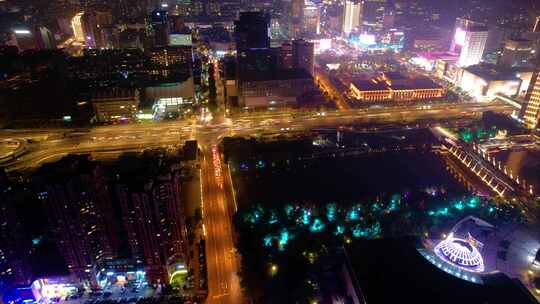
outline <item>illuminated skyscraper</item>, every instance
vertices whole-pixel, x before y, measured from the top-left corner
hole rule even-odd
[[[80,12],[75,15],[72,20],[71,23],[74,35],[74,39],[79,42],[84,42],[85,38],[84,39],[84,34],[82,26],[82,20],[81,20],[84,13]]]
[[[303,19],[302,23],[303,29],[303,33],[307,35],[316,35],[320,33],[320,16],[319,7],[310,1],[306,1],[303,11]]]
[[[484,24],[472,21],[467,19],[457,18],[456,23],[455,30],[450,50],[451,52],[455,52],[459,54],[458,65],[464,67],[477,64],[481,61],[488,37],[488,31]]]
[[[294,66],[294,60],[293,47],[291,43],[283,43],[279,51],[279,65],[281,69],[292,69]]]
[[[349,34],[353,29],[357,28],[360,24],[362,16],[362,1],[346,0],[343,12],[343,20],[342,29],[344,34]]]
[[[525,99],[526,103],[524,105],[523,119],[526,127],[532,129],[538,127],[540,116],[540,70],[537,69],[533,74],[527,93]]]

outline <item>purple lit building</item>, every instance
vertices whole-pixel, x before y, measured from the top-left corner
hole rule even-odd
[[[80,279],[89,280],[92,284],[95,277],[95,266],[115,257],[118,244],[118,237],[114,224],[113,212],[110,197],[100,165],[90,160],[88,155],[76,156],[70,155],[57,162],[43,165],[34,176],[35,187],[39,194],[39,198],[45,206],[50,225],[60,252],[64,259],[70,272]]]

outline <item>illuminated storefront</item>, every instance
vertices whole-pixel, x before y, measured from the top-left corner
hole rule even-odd
[[[401,51],[404,46],[404,34],[402,31],[398,31],[394,29],[392,29],[385,33],[379,34],[366,33],[366,32],[356,35],[352,35],[349,39],[349,43],[354,46],[363,50],[372,51],[380,51],[393,50],[397,52]]]
[[[32,292],[36,301],[47,303],[55,299],[64,299],[68,296],[76,294],[79,290],[77,286],[71,282],[70,277],[60,277],[58,278],[44,278],[36,280],[32,283]]]

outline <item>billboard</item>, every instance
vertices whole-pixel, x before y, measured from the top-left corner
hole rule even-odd
[[[358,35],[352,35],[349,40],[351,44],[357,47],[368,50],[386,50],[391,49],[397,51],[401,50],[404,45],[404,32],[398,31],[392,29],[387,32],[375,34],[365,33]]]
[[[191,34],[170,34],[170,45],[173,46],[192,46],[192,38]]]
[[[465,43],[466,35],[466,31],[460,28],[457,28],[456,31],[454,38],[455,44],[461,46],[463,46]]]

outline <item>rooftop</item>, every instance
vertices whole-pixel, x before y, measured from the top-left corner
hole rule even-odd
[[[501,273],[490,274],[483,277],[483,285],[466,281],[450,275],[433,265],[418,252],[419,240],[413,237],[394,239],[382,239],[368,240],[355,242],[345,249],[350,261],[350,266],[355,275],[357,282],[357,291],[361,292],[367,303],[535,303],[535,300],[519,282]]]
[[[266,73],[262,72],[251,72],[241,73],[240,77],[242,81],[262,81],[283,80],[306,79],[312,79],[312,77],[306,70],[302,69],[281,69],[270,72]]]
[[[501,80],[519,80],[514,70],[495,65],[487,64],[480,64],[471,66],[465,68],[465,70],[486,80],[492,81]]]
[[[457,61],[458,57],[459,57],[457,53],[447,52],[418,52],[417,55],[428,60],[443,60],[450,61],[454,60]]]
[[[50,183],[63,183],[76,177],[82,175],[93,175],[99,164],[91,160],[90,155],[86,154],[87,155],[68,155],[55,162],[43,164],[36,172],[35,176],[39,178],[43,178],[43,181]]]
[[[356,80],[352,81],[353,85],[360,90],[364,91],[387,90],[402,90],[425,89],[432,89],[441,88],[441,86],[437,84],[427,77],[421,76],[413,77],[409,77],[397,72],[387,72],[381,76],[367,80]]]
[[[94,102],[98,101],[98,102],[103,99],[120,98],[132,98],[137,97],[138,93],[137,89],[132,88],[110,87],[108,88],[104,88],[97,90],[92,93],[92,101]]]

